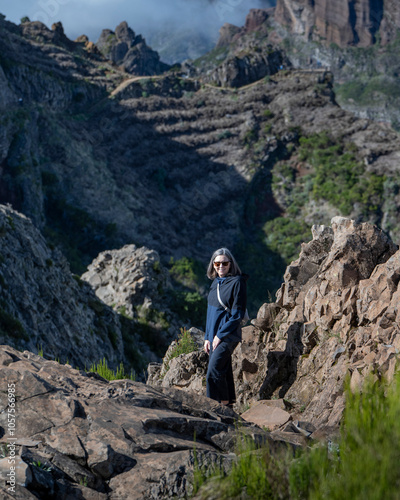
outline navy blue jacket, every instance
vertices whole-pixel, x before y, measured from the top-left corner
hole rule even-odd
[[[230,342],[236,342],[241,341],[241,321],[245,314],[247,298],[246,282],[248,275],[239,275],[237,276],[228,276],[224,278],[215,278],[211,285],[208,297],[208,304],[205,340],[212,342],[215,335],[222,340]],[[217,291],[217,284],[220,283],[220,296],[222,301],[230,310],[230,312],[225,310],[218,300]]]

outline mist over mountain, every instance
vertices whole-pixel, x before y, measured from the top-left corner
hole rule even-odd
[[[277,0],[171,0],[167,2],[160,0],[137,1],[120,0],[111,3],[104,0],[40,0],[36,2],[22,0],[17,3],[8,4],[1,7],[8,20],[19,24],[21,18],[27,16],[32,20],[40,21],[50,28],[54,22],[62,21],[66,35],[72,40],[85,33],[93,42],[97,41],[103,28],[113,29],[122,21],[127,21],[134,31],[143,35],[148,43],[160,53],[162,59],[166,56],[166,62],[172,63],[177,61],[172,59],[177,53],[179,60],[197,57],[213,47],[218,37],[219,28],[226,22],[242,26],[246,15],[251,8],[267,8],[275,5]]]

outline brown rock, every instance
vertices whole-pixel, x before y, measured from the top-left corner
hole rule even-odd
[[[265,400],[261,400],[256,403],[248,410],[241,415],[244,420],[251,422],[263,428],[268,428],[269,430],[273,430],[287,423],[291,418],[289,413],[278,406],[273,401]]]

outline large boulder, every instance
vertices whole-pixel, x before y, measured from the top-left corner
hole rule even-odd
[[[176,336],[181,323],[168,307],[170,305],[173,288],[168,271],[163,265],[157,252],[146,247],[138,247],[133,244],[129,244],[120,249],[101,252],[88,267],[87,272],[82,275],[82,279],[90,284],[99,299],[119,313],[131,319],[135,319],[139,327],[152,329],[152,334],[156,337],[155,342],[161,346],[165,344],[165,349]]]

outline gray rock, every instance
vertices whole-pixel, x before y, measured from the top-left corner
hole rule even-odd
[[[39,442],[34,449],[16,445],[17,454],[21,453],[20,463],[28,473],[32,471],[32,479],[25,483],[34,493],[42,498],[69,495],[74,498],[163,498],[170,496],[184,497],[190,490],[190,484],[193,473],[195,447],[200,460],[205,460],[207,456],[224,464],[225,456],[221,451],[230,452],[235,445],[235,423],[239,417],[232,411],[207,398],[171,389],[157,390],[138,382],[123,380],[110,382],[92,377],[66,366],[32,356],[29,352],[21,353],[11,347],[3,346],[0,351],[4,359],[11,358],[7,365],[3,365],[0,380],[0,407],[5,407],[7,398],[7,385],[11,379],[15,382],[18,418],[17,437]],[[255,439],[267,439],[266,434],[243,423],[241,428]],[[0,414],[0,427],[7,428],[7,412]],[[45,389],[39,393],[38,387]],[[26,498],[30,498],[27,490]]]

